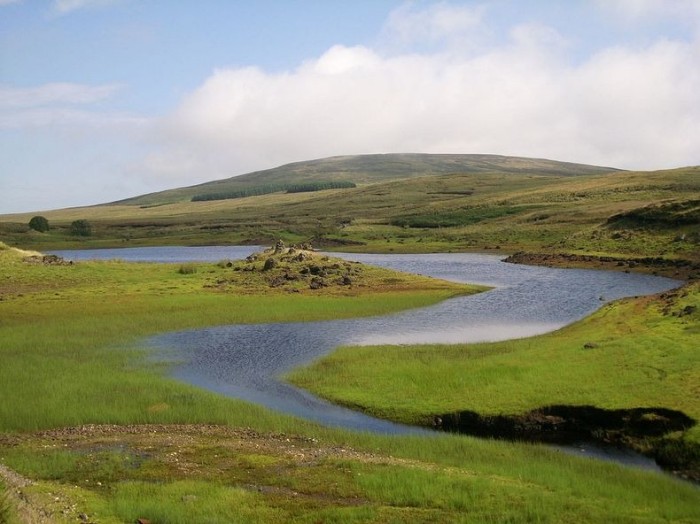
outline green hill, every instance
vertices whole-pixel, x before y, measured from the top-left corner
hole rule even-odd
[[[288,164],[279,167],[206,183],[144,195],[119,201],[112,204],[141,205],[154,205],[186,201],[205,195],[224,195],[239,194],[251,196],[287,190],[288,186],[316,182],[366,184],[426,176],[465,173],[475,174],[481,173],[533,174],[555,176],[568,176],[598,174],[617,171],[613,168],[537,159],[491,155],[459,154],[376,154],[372,155],[340,156]]]
[[[0,238],[14,246],[44,250],[72,247],[101,247],[155,245],[271,244],[279,238],[292,243],[310,241],[318,247],[380,252],[493,251],[627,258],[661,257],[673,264],[686,259],[700,265],[700,166],[657,171],[625,171],[542,160],[482,155],[370,155],[354,157],[341,157],[298,163],[226,180],[137,197],[123,202],[43,212],[52,227],[46,234],[30,230],[28,223],[33,213],[0,216]],[[285,183],[287,189],[234,199],[191,201],[199,194],[269,186]],[[90,237],[71,236],[71,222],[86,219],[93,228]],[[293,193],[291,185],[303,189]]]

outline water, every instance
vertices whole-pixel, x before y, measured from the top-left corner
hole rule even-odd
[[[104,249],[69,250],[51,251],[50,254],[54,254],[73,261],[88,260],[120,260],[132,262],[175,263],[181,263],[198,261],[203,262],[217,262],[223,260],[237,260],[245,258],[249,255],[262,249],[260,246],[220,246],[186,247],[163,246],[159,247],[116,248]]]
[[[522,266],[504,263],[496,256],[472,254],[408,255],[377,255],[335,254],[344,258],[462,282],[472,282],[495,286],[493,290],[476,295],[454,298],[432,306],[381,317],[306,323],[284,323],[253,325],[235,325],[164,334],[153,338],[150,342],[174,360],[181,362],[173,370],[174,377],[219,393],[247,400],[327,425],[389,433],[415,432],[415,428],[409,428],[370,418],[362,414],[330,404],[279,380],[281,374],[319,358],[341,345],[359,345],[474,342],[503,340],[530,336],[555,330],[594,311],[607,301],[623,297],[653,293],[675,287],[679,283],[670,279],[631,274],[585,270],[569,270]]]
[[[671,279],[639,274],[592,270],[555,269],[502,263],[499,256],[478,254],[380,255],[334,253],[333,256],[459,282],[468,282],[493,286],[492,290],[476,295],[454,298],[433,306],[380,317],[322,322],[233,325],[163,334],[149,340],[158,357],[177,363],[171,372],[176,378],[221,394],[246,400],[330,426],[391,434],[428,433],[423,429],[391,423],[331,404],[279,380],[281,374],[319,358],[341,345],[409,344],[422,343],[461,343],[503,340],[530,336],[558,329],[591,313],[609,301],[624,297],[652,294],[676,287],[680,282]],[[255,251],[255,247],[221,248],[141,248],[55,253],[73,260],[96,257],[146,261],[216,261],[226,258],[242,258]],[[605,459],[609,451],[599,452],[589,445],[583,453]]]

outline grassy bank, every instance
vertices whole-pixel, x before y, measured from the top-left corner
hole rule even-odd
[[[258,269],[247,271],[222,264],[197,264],[184,271],[177,265],[88,262],[65,266],[26,261],[15,252],[0,249],[0,398],[0,462],[32,482],[18,488],[17,478],[2,480],[7,493],[19,489],[35,509],[39,508],[57,522],[76,522],[83,515],[92,522],[133,522],[140,517],[156,522],[565,522],[691,522],[700,519],[697,489],[662,476],[580,459],[535,446],[507,444],[454,436],[394,438],[329,430],[245,403],[221,397],[169,380],[162,369],[146,363],[138,346],[140,338],[157,332],[225,323],[312,320],[382,313],[429,304],[457,293],[469,292],[466,287],[371,269],[354,276],[352,284],[291,291],[271,284],[276,277]]]
[[[590,317],[554,333],[526,339],[486,344],[364,347],[341,349],[306,368],[293,372],[289,378],[292,382],[334,402],[352,406],[377,416],[414,424],[430,424],[439,416],[469,410],[484,416],[519,415],[551,405],[592,406],[609,410],[660,407],[681,411],[695,420],[700,420],[700,355],[697,350],[700,333],[700,287],[697,283],[659,296],[624,300],[607,305]],[[700,427],[696,425],[684,434],[674,436],[698,446],[700,442]]]
[[[314,291],[300,279],[293,281],[294,288],[273,285],[281,272],[289,272],[290,263],[262,272],[263,261],[214,264],[188,264],[184,271],[182,265],[85,262],[74,264],[46,264],[40,259],[27,259],[11,249],[0,250],[0,328],[2,367],[0,371],[3,401],[0,405],[0,428],[7,430],[30,430],[85,423],[164,422],[180,421],[225,422],[228,403],[210,395],[201,397],[182,387],[174,399],[167,400],[174,387],[155,370],[145,367],[136,346],[147,335],[172,330],[231,323],[306,321],[386,314],[401,309],[424,306],[457,294],[479,289],[352,264],[352,285],[327,285]],[[313,266],[331,263],[320,260]],[[167,404],[167,409],[153,408]]]

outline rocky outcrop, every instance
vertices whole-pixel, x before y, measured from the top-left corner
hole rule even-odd
[[[331,258],[325,255],[317,253],[310,244],[306,243],[290,246],[286,246],[281,240],[276,242],[274,246],[264,251],[250,255],[242,264],[234,265],[233,270],[238,271],[261,272],[265,274],[269,286],[273,288],[286,288],[290,291],[298,292],[303,288],[314,290],[337,286],[352,287],[363,270],[360,264]]]
[[[40,264],[53,266],[60,265],[73,265],[73,261],[67,261],[62,257],[55,255],[48,254],[50,255],[35,255],[24,258],[24,262],[32,264]]]

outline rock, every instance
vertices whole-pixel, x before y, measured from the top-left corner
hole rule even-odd
[[[285,278],[281,276],[272,279],[270,282],[269,286],[273,288],[282,286],[287,283],[286,282]]]
[[[271,257],[267,259],[266,260],[263,267],[263,271],[268,271],[276,267],[277,265],[277,261],[273,258]]]
[[[689,305],[684,308],[681,311],[679,315],[680,316],[690,315],[696,312],[697,311],[697,307],[692,305]]]
[[[325,282],[322,278],[318,277],[313,277],[309,285],[310,289],[314,290],[319,289],[323,287],[325,287],[326,283]]]
[[[286,247],[284,243],[281,239],[276,242],[276,243],[274,247],[274,253],[276,254],[280,254],[284,252],[286,248]]]
[[[598,344],[590,342],[588,342],[583,345],[584,350],[585,349],[594,349],[598,347]]]

